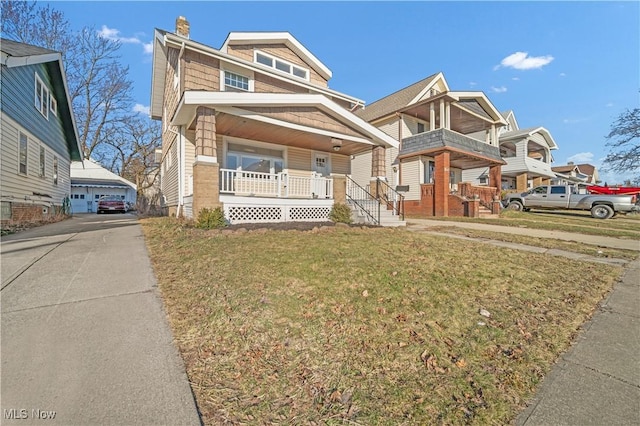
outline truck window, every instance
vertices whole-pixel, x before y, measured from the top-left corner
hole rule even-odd
[[[564,186],[551,186],[551,190],[550,193],[553,194],[566,194],[566,187]]]
[[[547,187],[545,186],[541,186],[534,188],[531,192],[531,193],[536,194],[547,194]]]

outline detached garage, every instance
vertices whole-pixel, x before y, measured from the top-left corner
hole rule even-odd
[[[84,160],[84,162],[71,162],[71,206],[73,214],[80,213],[87,213],[96,212],[97,202],[100,197],[106,195],[118,196],[119,197],[132,205],[136,203],[137,191],[136,185],[125,179],[113,173],[91,160]]]

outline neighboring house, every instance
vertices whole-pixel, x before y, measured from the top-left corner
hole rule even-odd
[[[71,192],[70,165],[72,160],[81,161],[82,156],[61,56],[59,52],[5,39],[0,39],[1,62],[0,117],[1,173],[0,177],[1,217],[3,223],[19,223],[41,220],[64,210]]]
[[[152,83],[151,117],[163,122],[161,189],[169,215],[195,217],[202,208],[223,207],[226,217],[231,223],[315,220],[326,220],[334,202],[346,202],[346,178],[351,172],[350,157],[377,148],[398,148],[398,141],[363,121],[352,112],[362,107],[363,101],[328,88],[332,72],[288,32],[231,32],[219,50],[189,39],[189,23],[182,16],[176,20],[176,33],[155,30]]]
[[[501,180],[501,166],[505,163],[500,156],[498,135],[500,128],[507,125],[507,121],[482,92],[451,91],[442,73],[437,73],[387,96],[355,113],[399,142],[399,147],[377,148],[373,151],[356,154],[352,161],[352,178],[361,186],[369,186],[371,192],[379,180],[387,180],[390,185],[406,191],[405,210],[407,214],[415,216],[478,216],[478,202],[496,213],[499,208],[496,199],[499,195]],[[470,170],[487,170],[488,186],[474,185],[464,180],[464,172]]]
[[[119,197],[129,204],[136,204],[137,190],[136,185],[125,179],[111,172],[94,161],[86,158],[83,162],[71,162],[71,205],[73,214],[96,212],[98,200],[101,196],[110,195]]]
[[[552,169],[555,175],[554,179],[552,179],[552,184],[565,184],[576,185],[580,193],[586,193],[586,186],[591,185],[597,185],[601,183],[599,178],[597,169],[595,166],[588,164],[583,164],[577,165],[572,162],[570,162],[566,165],[554,167]]]
[[[502,112],[502,114],[507,122],[507,126],[500,128],[499,135],[500,156],[507,163],[502,166],[502,178],[501,189],[523,191],[542,184],[549,184],[551,179],[556,176],[551,167],[553,159],[551,151],[558,148],[549,131],[543,127],[535,127],[520,129],[513,111]],[[486,185],[488,180],[488,169],[475,169],[463,173],[463,180],[482,185]]]

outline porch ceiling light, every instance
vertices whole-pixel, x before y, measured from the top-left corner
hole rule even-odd
[[[340,139],[332,138],[331,141],[332,145],[332,149],[337,152],[340,151],[342,144],[342,140]]]

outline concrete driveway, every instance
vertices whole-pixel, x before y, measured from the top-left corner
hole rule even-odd
[[[106,215],[86,214],[62,222],[28,230],[2,238],[0,246],[2,281],[0,299],[2,320],[0,342],[2,424],[42,424],[46,417],[46,424],[75,425],[197,425],[201,423],[181,358],[176,350],[157,289],[140,227],[134,215]]]

